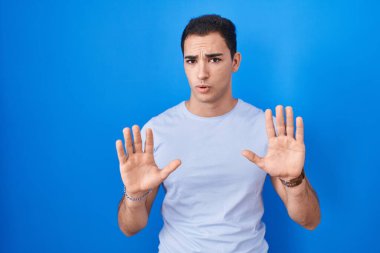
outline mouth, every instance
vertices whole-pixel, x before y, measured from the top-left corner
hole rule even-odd
[[[207,93],[210,89],[211,87],[207,85],[197,85],[196,88],[197,91],[201,93]]]

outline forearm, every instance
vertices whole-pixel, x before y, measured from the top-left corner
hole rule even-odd
[[[137,202],[128,201],[124,196],[119,205],[118,214],[118,222],[119,226],[123,233],[127,236],[131,236],[137,233],[145,227],[147,223],[148,219],[148,214],[146,206],[145,201]]]
[[[289,215],[293,220],[301,225],[306,228],[311,230],[316,228],[320,221],[320,209],[318,200],[315,192],[306,178],[305,178],[299,186],[293,187],[286,187],[284,186],[286,194],[286,205]]]

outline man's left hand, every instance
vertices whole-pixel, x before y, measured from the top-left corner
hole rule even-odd
[[[277,135],[273,122],[272,111],[268,108],[265,113],[266,121],[266,127],[268,138],[268,148],[266,156],[261,157],[249,150],[244,150],[242,153],[246,158],[268,173],[271,177],[278,177],[287,181],[299,177],[304,166],[305,156],[304,133],[304,127],[302,117],[296,117],[296,132],[294,137],[294,120],[292,107],[289,106],[285,108],[286,114],[286,124],[285,122],[283,110],[283,106],[280,105],[276,107],[276,115]]]

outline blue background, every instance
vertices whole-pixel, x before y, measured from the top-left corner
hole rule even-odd
[[[162,188],[154,205],[148,226],[136,236],[127,239],[119,230],[117,224],[117,207],[122,194],[122,187],[115,150],[115,140],[122,137],[122,128],[136,123],[142,125],[153,116],[189,97],[189,90],[182,64],[180,37],[183,29],[190,18],[207,13],[218,13],[231,19],[237,25],[238,49],[243,55],[241,68],[233,77],[233,95],[262,108],[273,108],[278,104],[293,105],[296,114],[304,116],[307,151],[306,172],[319,197],[322,211],[322,222],[316,230],[307,232],[288,218],[285,208],[268,181],[264,188],[266,236],[272,252],[380,252],[378,237],[380,205],[379,196],[379,102],[380,68],[379,3],[375,1],[320,1],[116,1],[39,1],[1,0],[0,11],[0,142],[0,252],[156,252],[161,224],[160,207],[163,196]]]

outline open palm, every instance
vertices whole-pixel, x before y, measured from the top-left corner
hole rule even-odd
[[[136,125],[132,127],[134,137],[134,141],[133,143],[129,127],[123,130],[125,141],[125,147],[127,152],[125,154],[121,139],[116,141],[116,146],[120,167],[120,173],[128,195],[137,195],[146,192],[150,189],[158,187],[174,170],[178,168],[181,163],[180,160],[175,160],[161,170],[155,163],[153,149],[154,151],[153,134],[152,130],[148,128],[146,131],[145,151],[142,150],[142,141],[139,127]]]
[[[242,154],[247,158],[269,174],[270,176],[277,177],[287,180],[298,177],[301,173],[304,165],[305,157],[304,132],[303,127],[303,122],[301,117],[297,117],[296,122],[296,134],[294,137],[294,126],[293,111],[291,107],[286,107],[286,125],[284,120],[283,107],[277,105],[276,110],[277,136],[276,134],[272,118],[272,113],[270,109],[266,110],[265,114],[266,118],[266,127],[268,138],[268,148],[266,156],[261,157],[249,150],[244,150]]]

